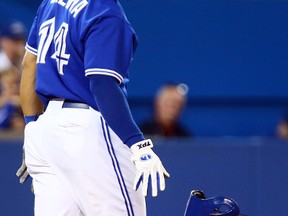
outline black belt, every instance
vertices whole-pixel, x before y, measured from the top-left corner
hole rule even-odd
[[[80,102],[79,102],[68,100],[65,99],[63,103],[62,108],[72,108],[85,109],[89,109],[90,106],[84,103]]]

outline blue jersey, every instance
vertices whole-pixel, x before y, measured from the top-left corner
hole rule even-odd
[[[130,64],[134,54],[137,42],[135,33],[128,21],[121,6],[117,0],[44,0],[39,8],[30,32],[26,46],[26,50],[37,55],[36,90],[44,104],[45,107],[51,98],[63,98],[86,103],[98,110],[97,105],[91,92],[89,86],[89,80],[86,76],[97,75],[102,75],[111,76],[118,80],[119,84],[124,92],[126,92],[126,86],[129,80],[128,68]]]

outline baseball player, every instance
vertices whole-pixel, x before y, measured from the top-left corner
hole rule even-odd
[[[159,158],[152,150],[153,144],[150,139],[145,139],[132,117],[126,98],[126,87],[129,80],[128,68],[136,48],[137,40],[135,33],[128,21],[121,6],[117,0],[44,0],[40,6],[30,31],[26,46],[20,90],[21,104],[26,122],[24,142],[25,160],[22,167],[18,170],[17,175],[21,177],[20,181],[24,182],[27,175],[25,163],[29,174],[33,179],[33,183],[35,198],[35,216],[83,216],[117,216],[146,216],[145,198],[149,184],[152,189],[152,196],[157,196],[159,188],[162,192],[165,188],[165,177],[169,177]]]

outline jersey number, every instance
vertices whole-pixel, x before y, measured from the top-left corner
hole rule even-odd
[[[45,59],[48,51],[52,42],[54,41],[55,51],[55,52],[51,57],[51,58],[56,60],[58,71],[60,74],[64,75],[63,67],[68,64],[69,59],[71,55],[66,53],[66,39],[69,27],[67,23],[63,22],[56,33],[55,32],[55,17],[53,18],[48,20],[43,23],[40,27],[39,33],[40,39],[38,48],[37,63],[44,64],[46,63]]]

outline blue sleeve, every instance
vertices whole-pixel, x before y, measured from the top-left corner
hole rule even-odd
[[[115,17],[111,17],[107,18],[104,18],[100,21],[92,26],[87,34],[85,45],[85,55],[84,59],[85,65],[85,76],[94,75],[106,75],[111,76],[117,79],[120,84],[123,80],[123,78],[127,77],[128,69],[133,57],[135,51],[136,45],[136,36],[133,30],[129,24],[125,20]]]
[[[37,17],[35,17],[34,21],[29,34],[26,45],[26,50],[35,55],[37,55],[37,31],[36,27]]]
[[[112,129],[119,137],[122,141],[130,147],[132,145],[137,142],[144,140],[144,136],[138,127],[133,119],[127,100],[118,83],[116,79],[110,76],[100,75],[96,75],[92,76],[89,76],[90,82],[90,88],[96,102],[101,113],[105,120]]]
[[[44,0],[40,5],[38,9],[37,13],[35,17],[29,33],[29,35],[27,39],[26,46],[26,50],[35,55],[37,55],[38,46],[37,43],[38,29],[37,31],[38,14],[41,14],[41,10],[42,11],[45,4],[49,3],[49,1],[48,0]]]

